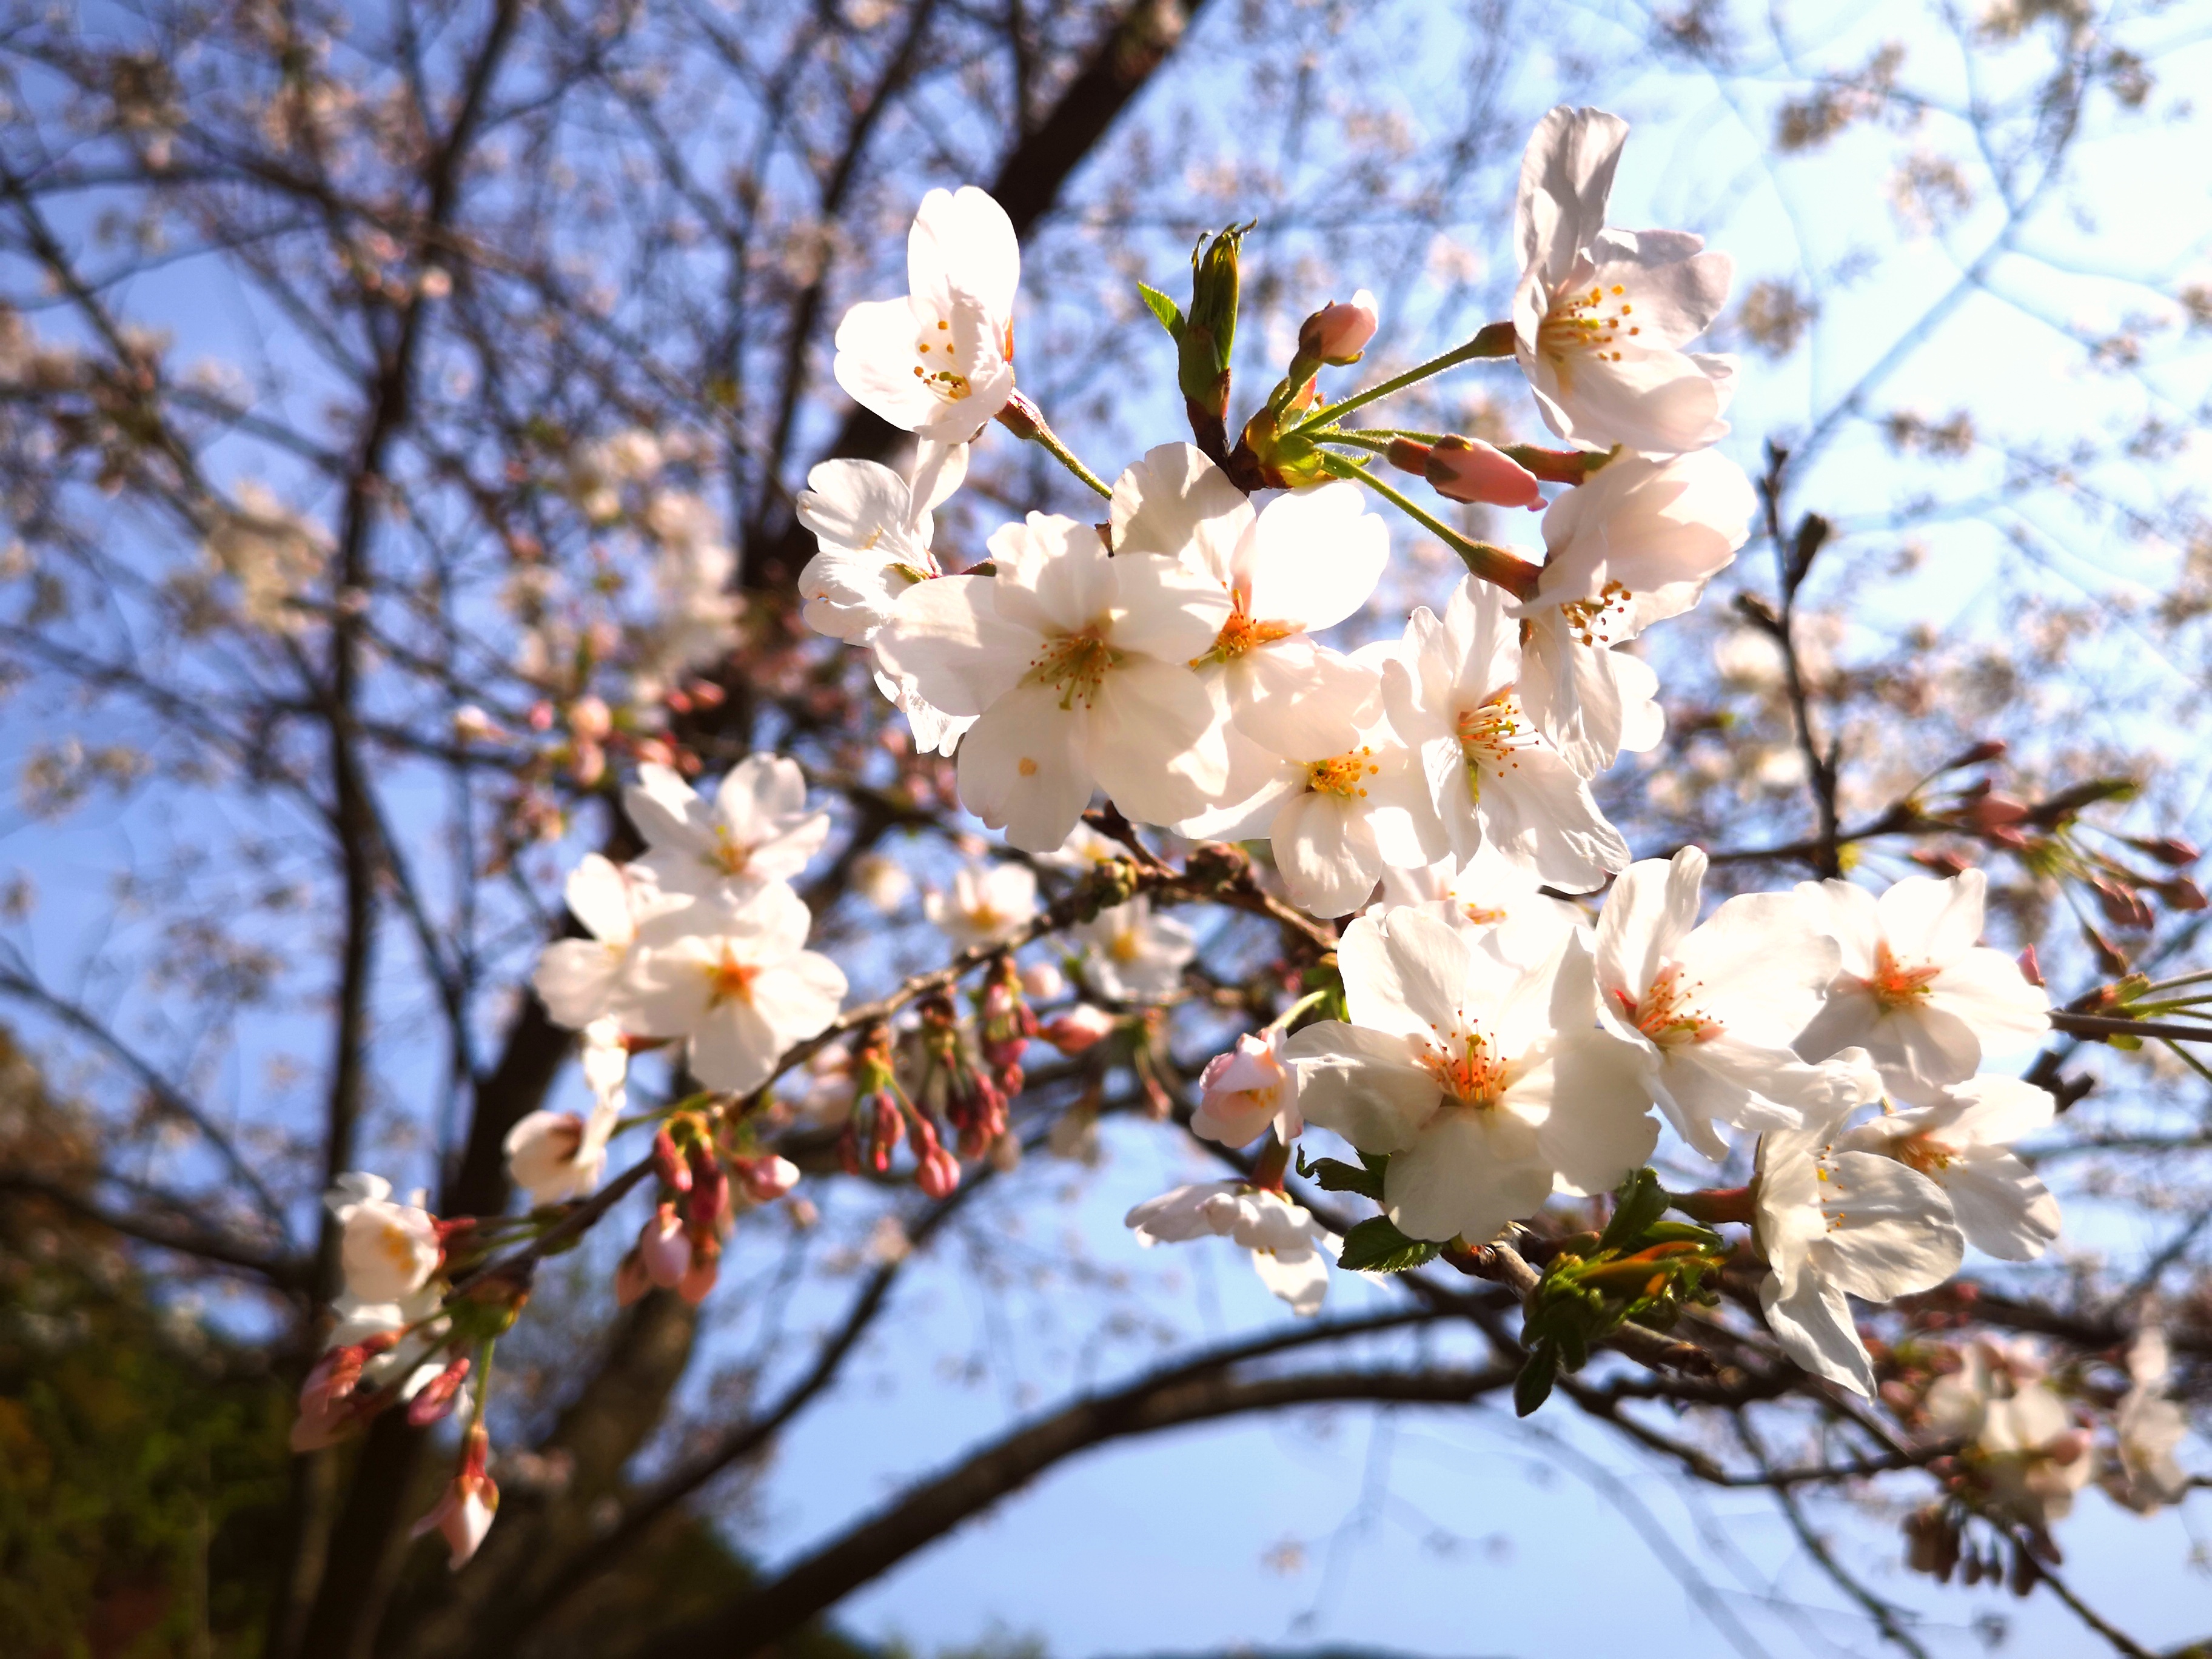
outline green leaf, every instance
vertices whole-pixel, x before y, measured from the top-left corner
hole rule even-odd
[[[1669,1201],[1655,1171],[1645,1167],[1632,1173],[1615,1192],[1616,1209],[1600,1241],[1599,1249],[1626,1249],[1664,1214]]]
[[[1184,319],[1180,307],[1169,295],[1139,281],[1138,285],[1140,296],[1146,306],[1172,338],[1180,343],[1183,333]]]
[[[1435,1258],[1442,1248],[1437,1243],[1413,1239],[1402,1233],[1387,1217],[1378,1216],[1359,1223],[1346,1234],[1338,1265],[1346,1270],[1392,1273],[1416,1267]]]
[[[1381,1171],[1362,1164],[1357,1165],[1327,1158],[1316,1160],[1309,1169],[1302,1164],[1300,1173],[1315,1181],[1324,1191],[1356,1193],[1380,1203],[1382,1199],[1382,1180]]]
[[[1514,1401],[1516,1416],[1526,1418],[1544,1404],[1553,1389],[1559,1365],[1559,1356],[1556,1348],[1547,1342],[1539,1344],[1528,1356],[1514,1385]]]
[[[1696,1243],[1707,1249],[1725,1254],[1728,1245],[1723,1237],[1708,1228],[1691,1223],[1661,1219],[1648,1225],[1642,1237],[1649,1243],[1678,1243],[1682,1242]]]

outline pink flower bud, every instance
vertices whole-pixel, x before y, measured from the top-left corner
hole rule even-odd
[[[2045,984],[2034,945],[2031,944],[2021,949],[2017,959],[2021,973],[2029,983],[2040,988]]]
[[[2193,843],[2176,837],[2141,838],[2128,837],[2128,844],[2160,862],[2176,868],[2186,867],[2197,862],[2202,854]]]
[[[672,1204],[663,1203],[644,1227],[637,1246],[646,1273],[652,1283],[663,1288],[676,1287],[691,1265],[692,1248]]]
[[[710,1159],[695,1166],[693,1185],[685,1206],[686,1217],[694,1230],[712,1232],[720,1228],[731,1214],[730,1182],[721,1166]]]
[[[1024,994],[1033,1000],[1048,1002],[1055,999],[1066,990],[1066,981],[1060,968],[1050,961],[1042,961],[1021,968],[1020,982]]]
[[[618,1266],[615,1279],[615,1292],[617,1307],[627,1307],[641,1299],[651,1287],[651,1281],[641,1251],[634,1248],[623,1256]]]
[[[351,1407],[368,1352],[365,1345],[353,1345],[331,1349],[315,1364],[301,1387],[299,1416],[290,1434],[291,1449],[296,1453],[319,1449],[337,1443],[354,1426],[361,1414]]]
[[[1333,302],[1310,315],[1302,325],[1298,344],[1298,356],[1343,367],[1358,361],[1380,325],[1376,302],[1371,292],[1362,288],[1349,302]]]
[[[420,1428],[443,1419],[452,1409],[461,1386],[471,1370],[471,1360],[465,1356],[457,1358],[414,1394],[407,1407],[409,1425]]]
[[[769,1155],[757,1158],[733,1159],[731,1169],[746,1198],[753,1203],[766,1203],[785,1195],[797,1184],[801,1173],[797,1165],[781,1156]]]
[[[2207,896],[2197,882],[2188,877],[2179,877],[2160,884],[2154,889],[2171,909],[2185,912],[2202,911],[2208,908]]]
[[[487,1474],[489,1439],[486,1431],[479,1425],[467,1431],[459,1469],[436,1506],[415,1524],[411,1536],[421,1537],[434,1530],[441,1534],[449,1547],[449,1568],[456,1571],[472,1558],[489,1528],[499,1502],[498,1487]]]
[[[1544,502],[1536,477],[1496,447],[1482,441],[1451,435],[1430,447],[1423,474],[1437,492],[1450,500],[1509,507],[1540,507]]]
[[[669,1127],[664,1123],[658,1131],[652,1147],[657,1173],[666,1186],[678,1193],[687,1193],[691,1189],[693,1176],[689,1163],[676,1145]]]
[[[689,1263],[674,1286],[685,1301],[695,1306],[702,1303],[718,1280],[720,1250],[720,1242],[711,1236],[695,1237],[690,1240],[691,1250]]]
[[[465,705],[453,711],[453,726],[456,738],[463,741],[488,741],[503,735],[501,729],[483,709],[473,705]]]
[[[606,763],[605,750],[599,742],[578,737],[571,744],[568,770],[578,787],[588,789],[595,787],[605,775]]]
[[[532,705],[527,715],[528,723],[533,732],[543,732],[549,731],[554,723],[555,711],[550,702],[541,700]]]
[[[1075,1055],[1085,1052],[1115,1029],[1117,1018],[1090,1005],[1079,1005],[1062,1012],[1042,1027],[1039,1035],[1064,1055]]]
[[[2011,796],[1992,791],[1983,793],[1972,802],[1962,815],[1966,823],[1977,830],[1986,832],[2018,824],[2031,817],[2031,808],[2026,804]]]
[[[945,1199],[958,1188],[962,1178],[960,1165],[951,1154],[941,1146],[933,1146],[922,1158],[916,1170],[915,1183],[926,1195],[935,1200]]]

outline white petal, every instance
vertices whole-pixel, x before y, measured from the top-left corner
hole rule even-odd
[[[1472,1243],[1486,1242],[1510,1222],[1532,1215],[1552,1194],[1553,1173],[1532,1127],[1509,1111],[1449,1105],[1437,1113],[1410,1146],[1394,1153],[1384,1182],[1384,1207],[1395,1225],[1412,1237],[1442,1241],[1461,1235]]]
[[[1293,1033],[1285,1044],[1285,1059],[1295,1066],[1300,1108],[1308,1121],[1335,1131],[1361,1150],[1387,1153],[1410,1144],[1437,1109],[1442,1091],[1406,1039],[1334,1021],[1322,1021]]]

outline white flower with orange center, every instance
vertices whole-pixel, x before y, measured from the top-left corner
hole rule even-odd
[[[925,915],[960,949],[1006,941],[1032,919],[1037,910],[1036,872],[1023,863],[1006,860],[987,865],[970,862],[957,871],[948,889],[932,889],[924,895]]]
[[[1236,1180],[1182,1186],[1132,1207],[1124,1219],[1143,1247],[1223,1236],[1250,1250],[1253,1264],[1265,1287],[1303,1317],[1317,1314],[1326,1296],[1331,1262],[1341,1245],[1310,1213],[1279,1192]]]
[[[1187,666],[1218,633],[1217,594],[1204,580],[1175,560],[1137,551],[1112,557],[1096,527],[1062,517],[1033,514],[990,538],[994,574],[946,577],[907,588],[876,646],[884,664],[947,715],[979,718],[960,742],[957,770],[962,804],[1025,852],[1058,850],[1099,787],[1133,820],[1171,824],[1216,800],[1229,775],[1219,713],[1203,681]]]
[[[1383,872],[1381,904],[1384,913],[1410,904],[1489,941],[1491,947],[1508,960],[1526,966],[1549,959],[1570,933],[1588,934],[1589,918],[1577,904],[1549,896],[1534,872],[1492,848],[1483,847],[1464,861],[1449,857],[1419,868],[1395,867]]]
[[[1600,451],[1619,446],[1653,456],[1684,453],[1711,445],[1729,429],[1723,416],[1733,388],[1735,359],[1680,349],[1709,326],[1726,303],[1733,271],[1727,254],[1705,252],[1701,238],[1675,230],[1624,231],[1605,226],[1607,204],[1628,126],[1620,118],[1596,110],[1561,106],[1540,122],[1524,155],[1516,217],[1522,269],[1513,306],[1516,356],[1548,426],[1563,440]]]
[[[1384,667],[1384,696],[1391,726],[1418,750],[1432,804],[1455,855],[1466,859],[1486,846],[1531,869],[1544,881],[1575,890],[1592,890],[1629,862],[1627,843],[1599,811],[1588,783],[1523,714],[1516,684],[1522,663],[1517,628],[1498,589],[1469,576],[1455,590],[1442,619],[1424,607],[1415,610],[1396,653]]]
[[[1982,931],[1986,890],[1985,873],[1972,869],[1947,880],[1916,876],[1899,881],[1879,896],[1840,878],[1799,885],[1814,925],[1837,939],[1840,965],[1824,1007],[1798,1039],[1797,1051],[1808,1060],[1819,1060],[1846,1046],[1865,1047],[1894,1086],[1918,1099],[1927,1091],[1960,1085],[1978,1073],[1985,1048],[2010,1050],[2036,1041],[2048,1028],[2048,993],[2028,981],[2011,957],[1977,943]]]
[[[640,929],[635,957],[626,972],[614,1011],[626,1030],[643,1036],[687,1039],[689,1069],[709,1090],[747,1091],[769,1080],[781,1055],[793,1044],[818,1034],[836,1019],[848,986],[844,974],[830,958],[804,949],[811,919],[806,905],[789,886],[779,881],[744,894],[720,891],[651,918]]]
[[[1595,776],[1623,750],[1642,752],[1657,744],[1664,717],[1654,699],[1657,678],[1644,662],[1619,648],[1656,622],[1680,615],[1695,606],[1711,577],[1730,562],[1747,537],[1755,498],[1741,468],[1715,451],[1659,461],[1620,456],[1553,502],[1542,521],[1547,552],[1535,592],[1516,612],[1526,626],[1522,693],[1530,719],[1584,776]]]
[[[1021,271],[1018,240],[1005,210],[985,191],[969,185],[956,191],[934,189],[923,197],[908,239],[909,294],[904,300],[861,302],[848,308],[837,330],[834,376],[848,394],[893,426],[948,444],[969,440],[1003,408],[1014,390],[1012,311]]]
[[[1116,556],[1140,550],[1175,558],[1208,580],[1218,591],[1208,609],[1214,637],[1189,663],[1221,696],[1233,738],[1264,752],[1243,761],[1246,771],[1277,757],[1310,762],[1342,753],[1375,714],[1374,680],[1342,653],[1317,644],[1314,635],[1344,621],[1367,602],[1388,561],[1389,537],[1383,520],[1369,512],[1358,485],[1341,480],[1283,494],[1257,511],[1221,471],[1191,445],[1177,443],[1157,447],[1116,481],[1110,512]]]
[[[1987,1073],[1943,1089],[1915,1089],[1906,1105],[1848,1130],[1838,1145],[1894,1158],[1945,1189],[1969,1244],[2002,1261],[2036,1260],[2059,1235],[2058,1202],[2028,1166],[2009,1149],[2014,1142],[2051,1125],[2056,1105],[2050,1093],[2015,1077]]]
[[[1390,1154],[1382,1201],[1391,1221],[1413,1237],[1481,1243],[1534,1212],[1554,1190],[1582,1194],[1610,1189],[1650,1155],[1658,1133],[1637,1052],[1598,1024],[1589,951],[1571,933],[1548,959],[1531,968],[1511,963],[1473,933],[1413,908],[1352,921],[1338,948],[1350,1022],[1322,1021],[1292,1035],[1285,1048],[1297,1072],[1299,1105],[1307,1121],[1337,1131],[1363,1152]]]
[[[1752,1188],[1754,1237],[1771,1268],[1759,1290],[1769,1328],[1793,1361],[1816,1375],[1869,1396],[1875,1384],[1872,1363],[1856,1329],[1850,1297],[1881,1303],[1942,1284],[1958,1270],[1965,1244],[1948,1197],[1934,1182],[1896,1160],[1840,1145],[1842,1121],[1856,1106],[1849,1104],[1832,1117],[1761,1136]]]
[[[828,811],[807,810],[805,778],[795,761],[757,753],[730,770],[709,804],[671,768],[648,763],[639,769],[639,783],[624,790],[624,805],[648,848],[632,866],[665,895],[700,895],[722,890],[740,892],[798,877],[826,840],[831,825]]]
[[[649,877],[613,863],[599,854],[587,854],[568,875],[563,893],[568,910],[591,937],[556,940],[544,947],[532,978],[532,985],[556,1024],[581,1030],[603,1015],[609,1007],[631,949],[639,920],[656,908],[683,901],[663,896]]]
[[[1196,952],[1195,934],[1187,923],[1170,916],[1155,915],[1148,896],[1140,894],[1121,905],[1101,910],[1093,921],[1073,929],[1073,937],[1089,945],[1087,975],[1098,992],[1108,1000],[1124,1002],[1158,1001],[1181,988],[1182,969]]]
[[[1742,895],[1725,901],[1701,926],[1698,919],[1706,856],[1692,847],[1668,860],[1640,860],[1620,875],[1607,896],[1595,935],[1601,1013],[1646,1054],[1656,1100],[1679,1133],[1706,1156],[1723,1159],[1729,1150],[1716,1125],[1756,1130],[1793,1127],[1869,1098],[1875,1084],[1845,1068],[1808,1065],[1790,1047],[1816,1012],[1838,967],[1838,948],[1812,925],[1794,893]]]
[[[434,1218],[416,1202],[394,1201],[390,1182],[371,1174],[356,1172],[339,1176],[324,1199],[340,1232],[340,1261],[345,1299],[367,1304],[398,1304],[422,1291],[442,1261],[443,1252]]]

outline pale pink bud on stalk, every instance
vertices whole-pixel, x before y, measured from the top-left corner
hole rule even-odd
[[[2018,955],[2017,961],[2023,975],[2030,984],[2042,988],[2045,984],[2034,945],[2031,944],[2023,948]]]
[[[2107,878],[2097,877],[2090,880],[2100,908],[2114,927],[2134,931],[2147,930],[2153,925],[2154,919],[2148,908],[2133,890]]]
[[[1081,1054],[1114,1030],[1118,1022],[1115,1017],[1091,1005],[1080,1004],[1060,1014],[1040,1029],[1039,1036],[1065,1055]]]
[[[709,1153],[695,1151],[693,1185],[685,1206],[686,1218],[695,1231],[713,1232],[721,1228],[731,1215],[730,1182],[725,1171]]]
[[[692,1249],[673,1203],[663,1203],[641,1231],[637,1247],[646,1273],[652,1283],[665,1289],[677,1286],[691,1265]]]
[[[637,741],[634,750],[640,764],[672,765],[676,753],[668,743],[658,738],[646,738]]]
[[[726,693],[720,685],[710,681],[701,680],[693,682],[688,689],[689,696],[695,705],[701,709],[711,709],[720,707],[726,698]]]
[[[2197,863],[2202,855],[2199,849],[2187,841],[2172,837],[2142,838],[2126,837],[2127,844],[2169,867],[2184,868]]]
[[[337,1443],[380,1402],[359,1398],[356,1392],[366,1361],[395,1346],[399,1338],[397,1332],[380,1332],[360,1343],[333,1348],[319,1359],[303,1382],[300,1400],[300,1414],[291,1432],[291,1448],[295,1453],[316,1450]]]
[[[1978,741],[1947,763],[1940,770],[1949,771],[1984,763],[2002,758],[2008,752],[2008,744],[2005,739],[1994,738]]]
[[[690,1164],[676,1144],[670,1128],[665,1124],[657,1132],[652,1148],[656,1171],[664,1184],[679,1193],[687,1193],[691,1189],[693,1177]]]
[[[597,696],[586,696],[571,703],[568,710],[568,721],[570,731],[579,738],[592,742],[602,742],[611,734],[612,728],[611,714],[606,703]]]
[[[1387,458],[1399,469],[1420,475],[1441,495],[1455,501],[1509,507],[1540,508],[1545,505],[1536,476],[1486,441],[1453,434],[1431,446],[1404,438],[1393,440]]]
[[[415,1525],[411,1535],[419,1538],[434,1530],[442,1534],[449,1548],[449,1570],[458,1571],[472,1558],[489,1530],[500,1500],[497,1486],[486,1472],[489,1438],[483,1425],[472,1425],[465,1438],[460,1467],[438,1504]]]
[[[1146,1102],[1147,1115],[1154,1121],[1165,1121],[1172,1115],[1174,1106],[1173,1097],[1158,1079],[1146,1072],[1141,1079]]]
[[[788,1194],[799,1181],[801,1173],[797,1165],[779,1155],[765,1155],[755,1158],[732,1159],[730,1167],[738,1186],[749,1201],[757,1204],[770,1202]]]
[[[1972,866],[1956,853],[1947,849],[1917,849],[1908,855],[1912,861],[1943,878],[1955,877]]]
[[[532,704],[528,713],[528,723],[532,731],[541,733],[550,730],[555,721],[555,709],[549,701],[541,700]]]
[[[1350,301],[1334,301],[1310,315],[1301,326],[1297,356],[1337,366],[1346,366],[1358,362],[1379,327],[1379,314],[1375,295],[1361,288]]]
[[[458,1357],[418,1390],[409,1402],[407,1416],[410,1425],[420,1428],[441,1419],[450,1413],[472,1364],[470,1358]]]
[[[1961,817],[1971,828],[1991,838],[2007,840],[2008,844],[2020,844],[2026,840],[2014,827],[2030,818],[2031,808],[2025,803],[2002,793],[1991,791],[1980,793],[1966,809]]]
[[[960,1164],[940,1144],[933,1127],[927,1118],[917,1115],[914,1125],[917,1162],[915,1178],[917,1186],[931,1199],[941,1200],[950,1195],[961,1184]]]
[[[1036,1001],[1050,1001],[1062,994],[1067,987],[1065,975],[1056,964],[1048,960],[1033,963],[1020,969],[1020,983],[1025,996]]]
[[[482,742],[493,740],[504,735],[501,727],[481,708],[474,705],[464,705],[455,710],[453,716],[453,728],[457,739],[465,742]]]
[[[2182,912],[2203,911],[2209,907],[2206,896],[2197,883],[2187,877],[2180,877],[2156,885],[2154,889],[2170,908]]]

